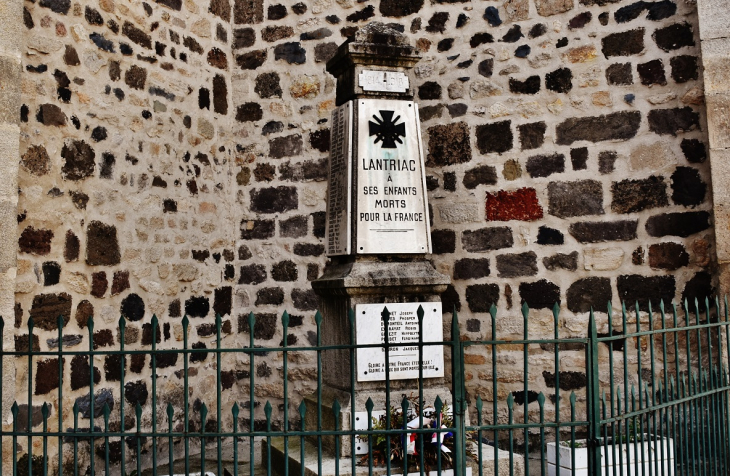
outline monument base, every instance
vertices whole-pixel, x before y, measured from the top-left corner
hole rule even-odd
[[[317,445],[304,440],[304,473],[301,472],[302,465],[301,450],[302,439],[298,437],[289,437],[288,442],[288,454],[285,448],[285,438],[272,438],[270,450],[265,441],[262,445],[262,462],[267,462],[271,457],[271,467],[273,474],[284,476],[285,463],[288,459],[288,474],[303,474],[307,476],[317,476],[352,475],[352,460],[348,458],[337,459],[323,452],[319,456]],[[495,472],[494,447],[486,444],[482,444],[482,476],[513,474],[515,476],[525,476],[524,456],[514,454],[510,457],[509,451],[498,450],[497,457],[498,473]],[[355,474],[370,474],[374,476],[384,476],[388,475],[386,466],[373,468],[371,474],[367,466],[356,466]],[[467,462],[467,475],[475,476],[479,475],[478,461],[468,457]],[[402,474],[402,469],[395,466],[391,468],[391,475]],[[452,470],[441,470],[441,476],[449,476],[454,474]],[[433,471],[425,474],[430,475],[439,473]],[[420,475],[417,471],[409,474]],[[510,473],[510,463],[514,471]],[[338,465],[340,471],[335,473]]]

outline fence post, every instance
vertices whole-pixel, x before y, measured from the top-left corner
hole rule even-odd
[[[451,334],[452,342],[452,384],[454,427],[454,446],[455,450],[454,461],[454,474],[457,476],[466,476],[466,443],[465,426],[466,404],[465,377],[463,347],[461,342],[457,311],[454,309],[453,313]]]
[[[597,476],[601,474],[601,446],[600,442],[601,432],[600,396],[599,391],[598,344],[597,330],[594,313],[591,308],[589,320],[588,337],[588,344],[586,350],[586,373],[588,377],[587,398],[588,428],[589,432],[588,439],[588,458],[589,474]]]

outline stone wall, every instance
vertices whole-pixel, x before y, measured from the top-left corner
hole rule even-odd
[[[180,347],[183,314],[191,318],[190,340],[199,348],[212,346],[214,313],[223,315],[224,346],[248,345],[248,312],[259,312],[253,332],[258,345],[278,346],[285,339],[278,318],[285,308],[291,313],[289,345],[312,345],[317,300],[308,283],[322,271],[329,119],[334,106],[334,80],[323,69],[336,47],[367,21],[383,21],[405,32],[425,57],[416,68],[416,97],[420,107],[432,216],[433,262],[454,281],[443,297],[445,310],[458,309],[468,338],[489,335],[488,308],[494,302],[500,309],[498,334],[508,340],[522,337],[519,307],[524,300],[534,309],[531,336],[552,335],[550,307],[558,300],[562,307],[561,336],[584,335],[590,306],[603,311],[607,302],[703,297],[712,291],[713,240],[705,110],[696,8],[692,1],[524,0],[458,2],[451,0],[319,0],[296,3],[256,0],[158,0],[138,3],[121,0],[26,0],[23,11],[24,35],[17,240],[18,262],[15,305],[16,349],[28,345],[26,321],[33,316],[37,349],[50,350],[58,345],[57,315],[63,315],[65,348],[88,349],[87,317],[94,315],[94,347],[116,349],[120,314],[127,320],[126,348],[146,348],[152,341],[150,320],[155,313],[162,324],[158,347]],[[281,353],[257,358],[256,399],[281,402]],[[123,401],[149,407],[150,357],[135,357],[127,365],[128,390]],[[225,402],[248,402],[248,361],[234,357],[223,359]],[[179,358],[159,363],[161,404],[181,405],[183,391]],[[214,363],[210,356],[192,365],[191,402],[204,401],[213,409]],[[81,384],[89,363],[79,356],[65,362],[64,407],[88,393]],[[59,382],[51,378],[58,362],[47,358],[33,370],[35,402],[54,401]],[[314,389],[313,356],[297,355],[290,368],[296,391],[291,403]],[[120,403],[115,360],[99,364],[98,385]],[[467,355],[476,378],[487,356]],[[537,369],[530,388],[552,392]],[[19,363],[18,388],[27,388],[27,374]],[[606,314],[598,314],[602,331],[606,330]],[[501,355],[504,366],[517,357]]]

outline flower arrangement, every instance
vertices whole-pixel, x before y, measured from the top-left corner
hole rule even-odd
[[[448,469],[453,467],[453,460],[454,442],[453,433],[449,431],[437,432],[407,432],[408,429],[414,430],[419,429],[422,422],[423,428],[440,429],[453,428],[454,424],[451,410],[448,404],[441,406],[438,400],[436,407],[427,407],[421,410],[418,398],[411,396],[407,398],[404,394],[404,398],[407,402],[405,415],[402,408],[390,407],[390,429],[405,429],[403,433],[387,435],[375,433],[369,440],[364,434],[359,437],[364,441],[370,441],[370,453],[359,458],[358,465],[370,465],[371,456],[373,466],[384,466],[389,458],[392,466],[402,466],[406,457],[409,471],[420,471],[420,462],[423,461],[425,472],[437,467],[440,457],[442,469]],[[387,429],[387,415],[383,414],[378,418],[372,416],[372,427],[374,431]],[[390,454],[388,455],[388,439],[390,439]]]

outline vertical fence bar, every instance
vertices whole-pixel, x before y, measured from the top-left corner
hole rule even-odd
[[[2,403],[3,397],[3,379],[4,371],[3,366],[5,354],[4,347],[4,329],[5,323],[4,318],[0,315],[0,416],[3,415],[3,407]],[[4,432],[3,425],[0,421],[0,474],[3,474],[4,467],[2,453]],[[59,441],[59,454],[61,454],[61,445]],[[58,406],[60,412],[61,403],[60,398]],[[61,425],[59,425],[59,431],[61,431]],[[59,331],[60,333],[60,326]],[[60,346],[60,339],[59,344]]]
[[[386,306],[384,307],[381,315],[384,328],[384,340],[385,376],[385,410],[386,430],[390,431],[391,427],[390,394],[390,356],[389,333],[389,323],[390,313]],[[386,462],[387,474],[391,474],[391,437],[389,433],[386,437],[386,453],[385,458]]]
[[[419,330],[419,393],[418,408],[419,428],[423,428],[423,411],[424,407],[423,386],[423,323],[424,313],[422,308],[420,305],[417,311]],[[420,475],[423,476],[425,471],[424,464],[424,444],[425,434],[420,434],[416,437],[419,442],[419,463]],[[456,309],[454,307],[452,315],[456,313]]]
[[[514,398],[512,393],[510,392],[507,399],[508,415],[508,437],[509,459],[510,476],[514,476],[514,446],[513,423],[513,416]]]
[[[409,442],[408,440],[409,436],[407,431],[409,402],[406,396],[404,395],[401,403],[402,419],[402,427],[403,433],[399,436],[402,442],[403,454],[403,475],[408,475],[408,446]],[[320,474],[322,474],[320,470]]]
[[[238,422],[240,410],[237,402],[234,402],[231,411],[232,416],[233,432],[233,476],[238,476],[239,471],[238,438],[239,431],[238,428]],[[268,448],[268,453],[270,453],[270,448]]]
[[[350,342],[349,351],[350,373],[350,387],[351,391],[350,396],[350,419],[350,437],[351,475],[356,475],[356,435],[355,431],[356,417],[355,413],[356,407],[356,388],[355,381],[356,377],[355,362],[355,311],[351,307],[348,311],[348,315]]]
[[[105,464],[104,471],[105,476],[110,474],[110,458],[109,435],[108,437],[109,429],[109,419],[111,410],[108,404],[105,403],[103,411],[104,421],[104,431],[105,435],[104,444]]]
[[[571,442],[570,446],[571,450],[571,472],[574,476],[575,473],[576,461],[575,449],[576,451],[576,429],[575,425],[576,419],[576,395],[574,391],[571,391],[570,400],[570,404],[571,424],[570,428],[571,438]],[[561,470],[557,467],[555,467],[557,471]]]
[[[560,308],[557,302],[553,306],[552,312],[553,316],[553,336],[556,342],[554,344],[554,376],[555,380],[554,384],[555,392],[555,421],[556,425],[555,430],[555,446],[556,450],[555,455],[556,460],[555,463],[556,471],[560,471],[560,429],[561,425],[560,406],[560,362],[559,353],[560,343],[558,342],[559,338],[559,316]]]
[[[368,439],[368,472],[369,476],[373,476],[373,450],[372,452],[373,444],[373,437],[372,433],[373,425],[373,419],[372,415],[374,404],[371,398],[369,396],[366,402],[367,419]],[[353,460],[355,459],[353,451]],[[352,474],[357,474],[353,472]]]
[[[611,446],[611,452],[612,460],[614,463],[612,469],[612,475],[617,476],[617,469],[615,463],[617,460],[615,440],[616,441],[617,428],[615,420],[613,420],[616,414],[615,409],[616,393],[614,375],[614,345],[615,341],[611,339],[608,341],[609,367],[609,394],[610,416],[612,420],[611,427],[611,436],[613,439],[613,443]],[[614,334],[612,316],[612,303],[608,300],[607,307],[607,318],[608,334],[609,338],[612,338]],[[608,452],[606,452],[606,456],[608,456]],[[620,466],[618,471],[621,471]]]
[[[168,462],[169,474],[174,474],[174,456],[173,435],[174,409],[171,403],[168,403],[166,411],[168,419]]]
[[[267,400],[264,410],[266,421],[266,425],[267,433],[271,433],[271,427],[272,407],[269,401]],[[271,436],[267,436],[267,454],[266,469],[267,475],[271,475],[272,470],[271,461]]]
[[[290,429],[289,426],[289,407],[288,384],[288,336],[289,314],[285,311],[284,311],[281,319],[283,331],[283,386],[284,393],[283,398],[284,404],[283,427],[285,435],[284,436],[284,451],[285,453],[284,460],[285,469],[284,474],[288,476],[289,464],[289,438],[288,433]],[[253,428],[253,405],[251,414],[252,420],[252,430]],[[251,444],[253,445],[254,442],[252,437]],[[252,462],[252,473],[253,471],[253,460]],[[252,451],[252,461],[253,459],[253,448]]]
[[[453,345],[452,364],[454,367],[452,382],[453,401],[454,405],[452,410],[453,418],[455,423],[454,448],[454,470],[456,475],[466,475],[466,439],[465,434],[466,394],[464,376],[465,372],[464,361],[464,351],[460,336],[460,329],[458,319],[458,314],[454,310],[452,321],[452,339]],[[441,452],[439,444],[437,451],[440,457]],[[439,443],[443,434],[439,434]],[[440,430],[440,424],[436,426]]]
[[[598,344],[597,331],[594,313],[591,308],[589,319],[588,342],[587,355],[589,382],[587,393],[588,410],[589,420],[589,442],[588,446],[589,462],[589,473],[595,475],[600,474],[601,458],[600,446],[598,445],[600,438],[600,411],[598,353]]]
[[[27,438],[28,474],[32,475],[32,380],[33,368],[32,364],[33,354],[33,334],[34,322],[32,317],[28,319],[28,361],[27,378],[28,382],[27,387],[27,429],[28,433]]]
[[[200,464],[201,470],[200,472],[201,476],[206,474],[205,466],[206,458],[206,438],[205,436],[208,410],[206,404],[202,403],[200,410]]]
[[[42,439],[43,443],[42,456],[42,460],[43,476],[47,476],[48,472],[48,461],[47,457],[48,453],[48,436],[47,438],[48,424],[49,408],[47,403],[44,403],[41,410],[42,411],[43,425],[43,434]]]
[[[222,398],[221,394],[222,390],[221,377],[221,356],[221,335],[222,319],[220,314],[216,312],[216,388],[216,398],[217,406],[216,410],[217,424],[217,430],[218,434],[216,439],[217,445],[217,474],[223,474],[222,461],[222,438],[220,434],[222,431]]]
[[[249,441],[250,474],[254,474],[254,453],[255,439],[253,435],[255,423],[254,417],[255,407],[255,369],[254,332],[256,319],[254,313],[250,312],[248,316],[249,330],[249,415],[249,430],[250,434]],[[287,474],[288,468],[288,458],[285,458],[285,474]],[[285,436],[285,453],[287,449],[288,441]]]
[[[539,430],[540,438],[540,472],[541,476],[545,476],[546,472],[545,438],[545,425],[544,411],[545,397],[541,391],[537,397],[539,409],[539,418],[540,426]]]
[[[73,412],[73,430],[74,434],[73,443],[73,462],[74,476],[78,476],[79,472],[78,461],[78,435],[79,430],[78,425],[78,415],[79,411],[78,402],[75,402],[72,410]]]
[[[189,430],[189,391],[183,391],[184,433],[183,439],[184,447],[184,468],[185,474],[189,474],[190,470],[189,451],[189,443],[190,439]],[[189,320],[187,314],[184,315],[182,320],[183,332],[184,366],[183,371],[184,389],[188,389],[189,375],[189,362],[188,335]]]
[[[157,334],[159,327],[159,323],[156,315],[153,314],[151,322],[151,328],[152,332],[151,337],[151,348],[152,388],[152,466],[156,472],[158,447],[157,442],[157,372]]]
[[[306,467],[305,464],[305,438],[304,434],[306,429],[305,425],[306,423],[306,406],[305,401],[302,401],[299,406],[299,411],[301,430],[302,433],[300,437],[300,475],[304,476]]]
[[[528,350],[529,345],[525,342],[523,346],[523,420],[525,425],[524,432],[524,451],[525,473],[530,475],[529,452],[529,429],[528,425],[529,421],[529,413],[528,408],[529,404],[528,393],[529,374],[528,361]],[[526,302],[522,305],[523,325],[523,337],[524,341],[527,341],[529,336],[528,324],[529,314],[529,308]]]
[[[318,470],[318,474],[322,475],[322,458],[323,454],[322,449],[322,395],[322,352],[321,347],[322,343],[321,338],[321,331],[322,315],[318,310],[315,314],[316,333],[317,353],[317,432]],[[336,434],[335,439],[340,438]]]
[[[476,402],[477,418],[477,442],[478,464],[478,475],[483,476],[483,466],[482,443],[482,418],[483,402],[480,396],[477,396]],[[498,473],[495,471],[495,475]]]
[[[141,424],[142,408],[138,401],[135,408],[136,418],[136,455],[136,459],[137,475],[141,475],[141,443],[142,439],[141,434]]]
[[[491,321],[491,333],[492,381],[492,423],[494,426],[493,441],[494,439],[494,475],[498,476],[499,472],[499,460],[498,455],[499,439],[499,435],[497,427],[498,419],[498,399],[497,356],[496,329],[496,322],[497,308],[493,303],[489,310]]]
[[[341,431],[340,423],[341,413],[341,407],[339,401],[335,399],[332,407],[334,419],[335,441],[334,439],[335,451],[335,476],[339,476],[340,470],[340,436],[337,432]],[[353,460],[355,459],[355,454],[351,455]]]
[[[13,417],[12,424],[12,446],[11,450],[12,460],[12,475],[15,476],[17,475],[17,438],[18,408],[17,402],[14,402],[11,408],[11,412]]]
[[[58,429],[59,433],[58,440],[58,472],[59,476],[63,476],[63,389],[63,369],[64,365],[63,350],[63,318],[60,314],[57,319],[58,339],[58,371],[59,377],[57,410],[58,412]],[[120,399],[123,408],[123,390],[120,394]],[[0,474],[2,474],[2,463],[0,463]],[[0,376],[2,368],[0,365]],[[0,397],[0,402],[3,400]],[[123,452],[123,444],[122,449]],[[122,458],[123,461],[123,453]]]

